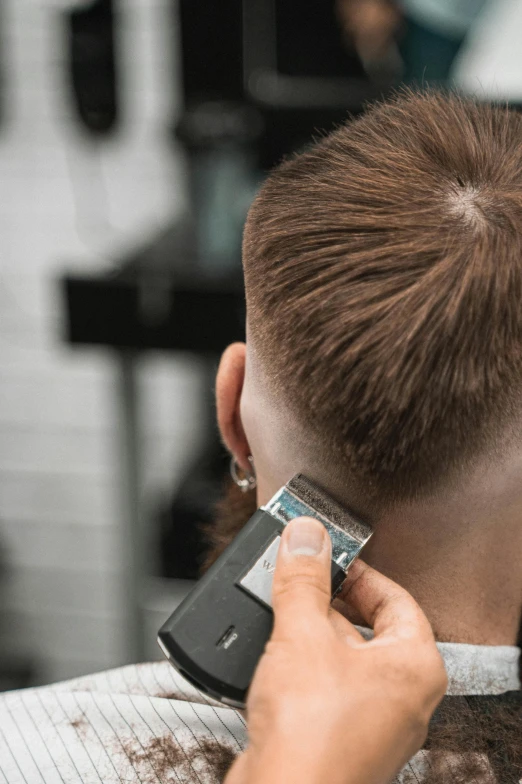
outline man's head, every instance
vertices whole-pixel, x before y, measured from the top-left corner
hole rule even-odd
[[[489,500],[500,496],[522,509],[521,411],[522,407],[522,117],[503,108],[483,106],[453,96],[405,94],[374,108],[279,167],[268,178],[250,210],[245,231],[243,252],[247,298],[248,350],[238,345],[228,350],[218,380],[218,413],[224,440],[246,470],[251,452],[259,478],[259,495],[261,503],[298,471],[303,471],[364,514],[378,516],[384,508],[412,509],[416,519],[425,498],[454,498],[457,505],[475,494],[470,476]],[[496,465],[498,481],[487,489]]]

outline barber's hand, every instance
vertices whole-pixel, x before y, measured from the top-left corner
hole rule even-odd
[[[290,523],[283,533],[273,584],[274,631],[255,674],[247,699],[247,720],[250,743],[247,751],[236,761],[225,780],[228,784],[386,784],[423,744],[432,714],[445,691],[448,680],[428,622],[420,608],[406,591],[360,561],[351,566],[339,598],[357,611],[374,630],[375,638],[366,642],[354,626],[330,605],[331,542],[325,528],[315,520],[301,518]]]

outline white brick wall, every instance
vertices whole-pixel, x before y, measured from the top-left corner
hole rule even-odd
[[[4,0],[2,11],[2,59],[5,66],[5,116],[0,131],[0,547],[6,550],[10,568],[8,588],[0,615],[0,648],[35,654],[42,682],[58,679],[113,665],[124,659],[125,643],[121,618],[121,566],[118,519],[115,372],[110,356],[102,350],[72,351],[60,343],[60,304],[55,280],[63,269],[104,267],[144,236],[150,236],[183,207],[182,167],[167,139],[166,126],[178,96],[171,80],[171,39],[167,22],[168,0],[120,0],[121,24],[118,29],[123,95],[122,128],[110,139],[94,144],[79,127],[67,93],[62,66],[62,29],[56,3],[32,0]],[[142,377],[148,495],[179,475],[180,467],[197,443],[201,376],[197,362],[160,356],[144,359]]]

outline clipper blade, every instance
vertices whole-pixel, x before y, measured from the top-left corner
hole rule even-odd
[[[317,519],[325,525],[332,541],[332,560],[346,572],[372,534],[372,529],[352,513],[343,507],[320,488],[301,474],[297,474],[262,508],[285,524],[300,516],[308,516]]]

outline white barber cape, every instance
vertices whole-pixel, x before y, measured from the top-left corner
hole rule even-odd
[[[220,706],[202,695],[165,662],[129,666],[49,686],[9,692],[0,695],[0,784],[216,784],[222,781],[231,762],[247,745],[246,722],[236,710]],[[449,677],[448,695],[496,694],[519,689],[518,668],[519,649],[515,647],[476,646],[445,643],[439,645]],[[396,784],[421,780],[429,766],[429,752],[420,751],[409,763],[396,780]]]

